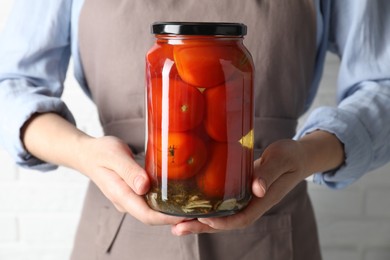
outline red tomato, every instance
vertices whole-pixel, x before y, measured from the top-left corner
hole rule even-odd
[[[238,76],[224,84],[212,88],[206,89],[204,93],[206,101],[205,128],[207,132],[214,140],[222,142],[234,142],[239,140],[251,130],[252,120],[252,92],[251,82],[240,76]]]
[[[168,73],[171,78],[177,76],[177,70],[175,65],[174,67],[173,49],[173,45],[157,42],[149,51],[146,56],[146,70],[149,74],[148,73],[148,78],[158,77],[162,77],[163,72]],[[164,71],[164,66],[166,68]]]
[[[244,178],[248,175],[244,172],[246,170],[244,162],[245,150],[239,143],[233,143],[229,144],[225,143],[213,142],[211,147],[206,165],[196,177],[198,187],[205,195],[211,198],[229,198],[239,196],[242,191],[245,187],[246,183]]]
[[[160,179],[165,173],[168,179],[186,179],[196,175],[203,166],[206,160],[207,154],[206,146],[203,141],[195,135],[190,133],[170,132],[166,140],[162,139],[160,132],[156,131],[154,136],[148,141],[147,158],[147,171],[153,173],[150,175],[159,177]]]
[[[154,127],[161,129],[161,128],[166,127],[171,131],[186,131],[194,128],[200,124],[203,120],[205,103],[203,94],[196,88],[180,80],[170,79],[167,78],[167,84],[170,86],[163,86],[162,78],[152,78],[149,83],[148,91],[150,91],[148,95],[152,97],[148,102],[148,114]],[[164,92],[166,89],[167,93]]]
[[[186,82],[192,85],[202,88],[206,88],[218,85],[224,82],[236,71],[235,64],[242,60],[246,53],[243,53],[236,45],[230,44],[220,44],[214,45],[206,44],[201,41],[195,41],[180,45],[175,45],[173,50],[175,63],[180,77]]]

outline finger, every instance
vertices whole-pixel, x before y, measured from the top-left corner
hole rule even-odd
[[[203,229],[210,233],[213,232],[229,231],[230,230],[244,229],[252,224],[266,212],[271,207],[269,202],[264,200],[268,197],[266,196],[263,198],[258,198],[254,197],[246,208],[236,214],[224,217],[206,218],[199,219],[199,223],[200,222],[208,227],[208,229],[204,228]],[[202,229],[198,228],[198,230],[196,226],[186,227],[191,228],[184,231],[189,231],[193,233],[198,232],[202,232]]]
[[[254,177],[252,185],[252,191],[255,196],[260,198],[264,197],[267,191],[272,184],[284,173],[284,169],[283,165],[275,160],[265,157],[264,159],[263,157],[255,161],[254,170]]]
[[[270,197],[274,197],[272,194],[274,189],[272,188],[267,196],[263,198],[258,198],[254,197],[246,208],[236,214],[224,217],[219,217],[201,218],[197,220],[204,225],[194,224],[189,225],[187,224],[179,223],[174,231],[180,234],[203,233],[214,233],[224,231],[234,230],[246,228],[255,222],[259,218],[264,214],[274,205]]]
[[[182,236],[191,234],[208,233],[215,233],[219,231],[215,229],[214,229],[208,225],[202,223],[197,220],[193,220],[189,221],[185,221],[172,226],[171,230],[172,234],[178,236]]]
[[[218,231],[227,230],[241,229],[247,227],[253,223],[262,216],[270,209],[277,204],[298,184],[300,180],[293,175],[287,174],[282,176],[276,181],[273,184],[267,191],[267,195],[262,198],[253,197],[249,204],[246,208],[239,212],[234,215],[224,217],[199,219],[199,222],[209,226],[211,228]],[[194,232],[197,230],[186,230],[189,231]]]
[[[232,216],[199,219],[200,222],[210,227],[208,228],[195,226],[188,226],[180,231],[185,232],[216,232],[218,231],[240,229],[245,228],[252,224],[263,215],[271,208],[280,202],[301,180],[300,176],[295,174],[284,174],[279,178],[268,188],[266,196],[262,198],[253,197],[247,207]]]
[[[265,180],[264,180],[259,176],[254,176],[252,184],[252,193],[256,196],[260,198],[264,196],[266,192],[267,186]],[[254,162],[254,166],[255,172],[260,167],[262,160],[262,158],[260,158]]]
[[[104,194],[116,207],[119,211],[128,213],[143,223],[149,225],[171,225],[176,224],[185,220],[187,218],[170,216],[153,210],[149,207],[144,198],[144,197],[137,194],[114,172],[107,169],[103,169],[104,173],[99,174],[100,177],[95,181]]]
[[[208,226],[214,230],[221,231],[225,231],[238,229],[242,229],[250,225],[266,211],[266,207],[262,208],[262,205],[258,203],[264,199],[261,199],[254,197],[246,208],[235,214],[230,216],[222,217],[205,218],[199,219],[199,223],[200,222]]]
[[[271,146],[265,150],[261,158],[255,161],[254,168],[254,177],[252,185],[252,191],[255,196],[260,198],[263,197],[272,184],[280,177],[284,174],[291,171],[291,166],[288,155],[282,151],[284,146],[280,145]]]
[[[143,197],[137,195],[130,191],[129,198],[124,200],[122,205],[126,210],[128,212],[134,217],[142,222],[142,223],[153,226],[156,225],[174,225],[181,222],[187,219],[183,217],[177,217],[161,213],[151,209],[146,202]]]

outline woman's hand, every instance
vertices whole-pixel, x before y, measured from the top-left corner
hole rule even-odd
[[[180,223],[172,226],[172,233],[176,235],[184,235],[192,233],[212,233],[221,231],[245,228],[252,224],[271,208],[279,202],[300,182],[315,172],[323,171],[333,169],[341,165],[344,159],[343,149],[342,145],[335,136],[326,132],[316,131],[304,137],[300,141],[286,140],[281,140],[274,143],[266,148],[260,159],[256,160],[254,164],[254,176],[252,186],[252,191],[254,196],[248,206],[237,214],[225,217],[203,218]]]
[[[150,185],[148,176],[144,169],[133,159],[133,155],[127,144],[115,137],[108,136],[97,138],[84,137],[80,144],[82,153],[79,153],[79,159],[77,165],[78,170],[88,176],[99,188],[103,193],[115,206],[121,212],[125,212],[130,214],[145,224],[152,225],[158,225],[175,224],[184,220],[184,218],[172,217],[153,210],[147,205],[143,196],[149,189]]]
[[[150,185],[148,176],[144,170],[134,161],[132,153],[127,144],[115,137],[108,137],[94,138],[87,135],[58,115],[51,113],[46,114],[38,114],[32,117],[25,125],[22,130],[21,135],[24,144],[26,148],[31,154],[44,161],[78,170],[92,180],[115,206],[119,210],[130,214],[142,222],[149,225],[154,225],[177,224],[185,219],[166,215],[155,211],[149,208],[143,197],[148,190]]]

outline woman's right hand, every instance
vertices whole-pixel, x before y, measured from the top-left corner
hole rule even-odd
[[[79,170],[89,177],[99,188],[103,193],[115,206],[120,212],[127,212],[142,222],[149,225],[157,225],[174,224],[184,221],[185,219],[166,215],[151,209],[146,202],[143,196],[147,193],[150,187],[150,182],[147,174],[143,168],[133,159],[133,155],[128,145],[118,138],[109,136],[99,138],[83,137],[81,143],[81,151],[84,151],[79,155],[78,166]]]
[[[91,137],[82,132],[57,114],[51,113],[45,114],[38,114],[32,117],[25,125],[22,130],[22,139],[26,148],[31,154],[44,161],[72,168],[82,173],[91,179],[99,188],[103,193],[115,206],[119,211],[128,213],[144,223],[150,225],[170,225],[179,223],[185,220],[185,218],[174,217],[160,213],[151,209],[146,202],[143,196],[149,190],[150,182],[147,174],[143,168],[137,164],[128,145],[118,138],[108,136],[97,138]]]

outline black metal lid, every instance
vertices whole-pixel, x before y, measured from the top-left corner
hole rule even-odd
[[[210,35],[233,36],[242,36],[246,35],[247,31],[247,25],[240,23],[230,23],[208,22],[156,22],[152,24],[151,29],[153,34],[161,34],[184,35]]]

